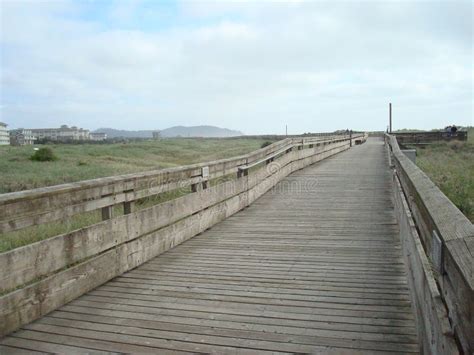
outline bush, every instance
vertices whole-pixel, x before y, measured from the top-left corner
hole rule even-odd
[[[31,160],[36,161],[54,161],[58,159],[51,148],[47,147],[43,147],[36,151],[35,152],[30,158]]]
[[[272,144],[272,142],[270,141],[266,141],[262,143],[261,148],[263,148]]]

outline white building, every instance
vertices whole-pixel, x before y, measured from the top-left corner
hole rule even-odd
[[[0,122],[0,145],[9,145],[10,143],[10,139],[9,134],[7,130],[7,124]]]
[[[10,131],[10,144],[13,145],[29,145],[33,144],[36,139],[33,135],[31,129],[27,129],[19,128],[20,129],[15,129]]]
[[[79,128],[75,126],[69,127],[67,125],[63,125],[59,128],[33,129],[31,130],[33,135],[36,139],[43,140],[56,140],[60,141],[81,140],[90,140],[90,131],[85,129]]]
[[[107,138],[107,134],[105,133],[92,133],[91,131],[90,136],[90,140],[95,141],[105,141]]]

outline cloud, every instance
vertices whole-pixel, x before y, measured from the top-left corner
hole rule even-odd
[[[395,127],[434,128],[450,123],[472,124],[472,13],[469,2],[270,2],[180,2],[175,8],[153,7],[155,2],[114,2],[100,3],[3,1],[1,42],[2,58],[0,119],[14,126],[56,126],[64,122],[91,128],[103,126],[132,129],[165,127],[178,124],[213,124],[241,130],[247,133],[281,133],[287,123],[291,132],[326,131],[340,128],[369,129],[385,129],[387,102],[393,101]],[[148,13],[156,20],[155,27],[143,24]]]

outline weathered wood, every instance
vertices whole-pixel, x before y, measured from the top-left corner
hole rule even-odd
[[[0,233],[12,231],[35,225],[56,221],[61,219],[97,209],[104,208],[104,217],[108,217],[109,206],[123,202],[129,206],[131,201],[199,183],[203,181],[202,176],[203,169],[207,168],[207,180],[227,175],[238,171],[240,166],[252,164],[268,156],[273,156],[275,153],[301,144],[301,140],[293,139],[286,139],[261,149],[243,156],[187,166],[133,174],[102,178],[86,181],[0,195]],[[313,142],[333,142],[348,141],[345,137],[336,136],[331,138],[323,137],[307,138],[306,141]]]
[[[403,245],[404,255],[409,274],[409,280],[412,292],[413,305],[417,312],[419,337],[422,345],[422,352],[426,354],[459,354],[450,325],[446,308],[443,303],[442,298],[437,286],[428,258],[425,253],[415,225],[410,212],[397,176],[394,174],[394,199],[396,203],[397,216],[400,228],[400,237]]]
[[[426,131],[422,132],[396,132],[390,133],[395,136],[400,144],[416,144],[431,143],[443,141],[457,140],[464,141],[468,139],[468,131],[459,131],[454,134],[450,132],[442,131]]]
[[[30,310],[47,311],[54,301],[82,287],[94,290],[1,341],[0,344],[14,340],[55,342],[68,347],[92,348],[102,351],[138,352],[186,351],[249,353],[279,352],[302,353],[415,353],[418,349],[415,325],[409,302],[409,293],[404,273],[390,198],[379,190],[389,193],[388,172],[383,168],[381,145],[359,146],[340,155],[335,155],[349,146],[337,143],[312,147],[322,155],[336,156],[320,165],[301,170],[305,166],[321,158],[307,153],[309,149],[295,150],[272,162],[281,164],[278,170],[267,164],[238,179],[245,188],[241,193],[161,229],[128,241],[89,260],[59,273],[44,292],[33,283],[29,294],[42,293],[46,298],[39,304],[29,304]],[[84,278],[68,285],[62,285],[59,279],[68,280],[67,273],[76,268],[74,274],[83,275],[94,268],[96,277],[113,277],[99,266],[108,264],[130,271],[98,288]],[[150,260],[165,250],[169,251],[157,259]],[[258,199],[247,208],[249,198]],[[271,184],[281,178],[275,187]],[[190,238],[201,231],[198,237]]]
[[[209,168],[209,178],[216,178],[237,171],[237,167],[243,164],[245,160],[258,158],[271,153],[283,146],[291,144],[291,139],[281,141],[241,157],[220,160],[212,162],[196,164],[188,166],[97,179],[0,195],[0,213],[1,219],[0,232],[4,232],[56,220],[113,204],[137,199],[178,188],[191,185],[192,181],[187,182],[186,180],[201,176],[202,168],[206,166]],[[131,190],[136,190],[136,193],[125,193]],[[102,198],[107,195],[112,197],[108,199]]]
[[[0,325],[0,334],[4,335],[16,329],[24,323],[35,319],[51,311],[124,272],[139,265],[162,252],[203,231],[219,221],[242,208],[245,203],[238,195],[229,200],[195,214],[159,231],[147,235],[137,240],[122,244],[102,254],[31,285],[0,297],[0,317],[3,321]]]
[[[449,319],[452,323],[452,329],[457,340],[465,353],[472,353],[474,349],[474,320],[472,316],[474,312],[474,279],[473,275],[474,259],[474,249],[472,240],[474,240],[474,226],[423,172],[401,152],[395,137],[387,135],[385,138],[390,147],[394,163],[399,180],[420,235],[426,255],[431,255],[432,237],[435,231],[442,241],[442,269],[444,273],[435,276],[443,301],[447,306]]]
[[[334,144],[318,146],[309,150],[292,151],[279,157],[272,162],[278,165],[276,170],[272,170],[270,165],[262,167],[251,175],[204,189],[199,189],[194,193],[142,210],[104,221],[95,225],[0,254],[0,266],[3,270],[1,283],[2,291],[12,289],[90,257],[92,258],[16,291],[8,293],[0,298],[0,314],[5,321],[0,330],[0,334],[5,334],[77,297],[87,291],[165,251],[199,233],[243,208],[265,193],[279,181],[292,172],[314,162],[348,148],[348,141],[341,139]],[[36,261],[33,265],[30,260]]]
[[[302,160],[312,156],[317,156],[302,163],[309,164],[325,157],[324,150],[330,148],[321,148],[310,151],[293,152],[285,155],[276,160],[274,164],[260,169],[251,175],[247,181],[240,179],[225,182],[205,190],[196,190],[197,194],[192,194],[123,216],[62,235],[48,239],[0,254],[0,269],[5,270],[0,276],[0,292],[4,292],[86,258],[160,228],[215,204],[251,188],[263,181],[269,176],[275,174],[272,179],[261,184],[261,191],[246,192],[250,197],[248,204],[253,201],[284,177],[297,169],[292,166],[285,168],[289,164],[297,160],[299,154]],[[340,142],[329,150],[326,154],[334,154],[347,147],[346,142]],[[30,260],[37,260],[33,265]]]

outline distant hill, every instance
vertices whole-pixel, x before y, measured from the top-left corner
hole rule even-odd
[[[100,128],[92,132],[95,133],[103,133],[107,134],[107,138],[152,138],[152,130],[141,130],[137,131],[119,130],[111,128]]]
[[[212,126],[193,126],[189,127],[181,126],[174,126],[160,131],[160,135],[165,138],[170,137],[225,137],[240,136],[244,134],[239,131]],[[106,133],[108,138],[152,138],[152,132],[159,130],[141,130],[136,131],[120,130],[109,128],[99,128],[93,132],[96,133]]]

